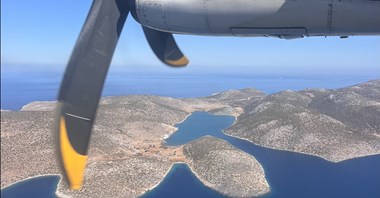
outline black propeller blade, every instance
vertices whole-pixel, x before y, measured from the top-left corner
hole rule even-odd
[[[81,188],[87,160],[87,150],[93,124],[95,117],[99,99],[111,60],[120,34],[128,14],[128,1],[122,0],[94,0],[92,6],[68,64],[63,80],[58,98],[59,103],[58,112],[59,116],[58,120],[58,154],[64,175],[68,181],[72,189],[77,189]]]
[[[99,101],[105,80],[112,57],[121,32],[130,10],[129,3],[131,3],[131,8],[135,10],[134,1],[122,0],[94,0],[71,57],[68,63],[67,68],[61,86],[58,98],[59,104],[57,108],[58,116],[57,121],[57,149],[59,161],[64,177],[68,182],[71,189],[80,189],[83,182],[84,173],[87,161],[87,153],[92,129]],[[147,39],[151,47],[158,58],[165,63],[171,66],[184,66],[188,64],[188,60],[182,53],[175,42],[172,34],[159,31],[143,27]]]
[[[146,38],[148,41],[150,46],[157,57],[163,62],[168,65],[176,67],[186,66],[189,62],[188,60],[183,54],[177,45],[171,33],[162,32],[152,29],[143,26],[143,28]]]

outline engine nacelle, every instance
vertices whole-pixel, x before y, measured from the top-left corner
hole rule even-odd
[[[328,0],[136,0],[135,3],[136,12],[134,16],[142,25],[162,31],[183,34],[240,36],[274,36],[282,38],[296,38],[306,36],[354,35],[371,35],[380,33],[380,1],[374,0],[352,0],[348,1]]]

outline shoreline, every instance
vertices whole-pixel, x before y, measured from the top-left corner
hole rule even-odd
[[[179,164],[183,164],[187,166],[188,166],[191,171],[192,174],[206,187],[222,195],[225,195],[218,191],[208,186],[208,182],[201,179],[194,171],[188,163],[184,162],[175,162],[171,164],[169,168],[164,175],[163,179],[154,185],[144,190],[144,192],[138,193],[140,194],[136,197],[139,197],[152,190],[159,186],[161,182],[163,182],[167,176],[172,170],[175,165]],[[64,197],[64,198],[69,197],[71,196],[68,196],[59,191],[58,188],[60,184],[63,180],[62,176],[59,174],[44,174],[40,175],[37,175],[25,178],[16,182],[10,184],[0,189],[3,190],[6,188],[12,187],[12,186],[25,181],[36,178],[50,176],[54,176],[59,177],[59,181],[57,183],[55,193],[58,197]]]
[[[314,154],[303,152],[296,151],[284,149],[280,149],[274,148],[269,147],[260,145],[253,142],[248,139],[228,134],[223,131],[223,135],[224,133],[227,137],[228,136],[242,140],[246,141],[257,146],[263,147],[263,148],[276,150],[281,151],[291,152],[296,153],[307,155],[320,158],[331,163],[340,163],[349,160],[351,160],[364,157],[368,157],[378,155],[380,155],[380,153],[366,155],[357,157],[351,158],[346,159],[337,161],[333,161],[322,156],[321,156]]]
[[[6,188],[11,187],[11,186],[21,182],[23,182],[27,180],[32,179],[39,177],[52,176],[56,176],[60,178],[58,183],[57,186],[58,189],[58,185],[62,179],[62,176],[59,174],[43,174],[41,175],[36,175],[27,177],[20,180],[7,185],[1,188],[1,190],[4,190]]]
[[[205,187],[210,189],[216,192],[221,195],[225,196],[226,195],[218,191],[211,187],[212,185],[206,181],[200,178],[198,174],[193,170],[190,164],[186,164],[189,168],[191,172]]]
[[[12,186],[22,182],[24,182],[28,180],[40,177],[53,176],[59,177],[59,180],[56,185],[56,189],[54,193],[59,197],[66,198],[67,198],[71,197],[64,194],[62,194],[59,190],[58,192],[58,188],[63,179],[62,175],[58,174],[44,174],[40,175],[37,175],[31,176],[15,182],[1,188],[1,190],[4,190],[6,188],[12,187]]]
[[[187,164],[185,165],[190,166],[185,162],[173,162],[168,169],[161,180],[154,185],[143,190],[143,192],[138,193],[137,197],[141,197],[142,196],[146,193],[152,190],[158,186],[165,178],[170,172],[175,164]],[[190,116],[191,116],[194,111],[193,111],[186,115],[186,116],[184,119],[177,123],[175,123],[171,125],[175,130],[171,131],[167,131],[169,132],[162,137],[164,138],[160,138],[160,141],[164,143],[166,146],[165,141],[165,139],[169,138],[169,137],[177,131],[178,131],[178,128],[174,126],[183,122]],[[61,193],[58,189],[59,186],[62,181],[62,178],[59,174],[60,178],[60,179],[57,185],[57,189],[55,193],[58,197],[65,197],[63,198],[70,197],[66,195]],[[176,146],[179,147],[181,146]]]
[[[178,127],[174,126],[180,124],[185,121],[188,117],[192,115],[193,112],[194,112],[196,111],[192,111],[192,112],[191,112],[187,115],[186,116],[184,119],[177,123],[170,125],[176,130],[170,131],[169,132],[169,133],[164,135],[163,138],[160,139],[167,146],[166,143],[165,139],[166,140],[167,139],[173,134],[177,131],[178,131]]]
[[[223,193],[218,191],[212,187],[214,185],[212,185],[206,181],[201,178],[192,168],[191,165],[186,163],[186,164],[189,168],[190,169],[192,174],[207,188],[212,190],[223,196],[227,196],[228,197],[229,195]],[[269,184],[269,191],[266,193],[259,195],[256,196],[259,197],[269,194],[270,192],[271,194],[271,189]],[[261,164],[259,163],[262,168],[263,168],[264,172],[265,172],[265,171]],[[256,158],[255,160],[257,161]],[[242,152],[244,152],[243,150]],[[253,157],[252,155],[251,157]]]
[[[59,186],[63,180],[63,178],[64,177],[60,176],[60,179],[58,183],[57,182],[57,187],[55,193],[57,196],[57,197],[62,198],[68,198],[71,196],[68,196],[64,194],[63,194],[58,190],[59,188]]]
[[[6,188],[11,187],[14,185],[27,180],[40,177],[51,176],[55,176],[59,177],[59,180],[56,186],[55,194],[59,197],[71,197],[64,194],[57,189],[59,189],[59,185],[63,182],[63,178],[61,174],[39,174],[41,175],[36,175],[27,177],[20,180],[7,185],[1,188],[1,190],[5,189]],[[175,162],[171,164],[169,168],[164,175],[163,179],[153,186],[146,189],[141,193],[137,196],[137,197],[141,196],[148,191],[152,190],[153,189],[159,185],[169,173],[175,164],[187,164],[185,165],[190,166],[185,162]],[[184,119],[177,123],[175,123],[171,125],[169,125],[176,129],[171,131],[170,131],[162,138],[159,140],[162,141],[165,145],[165,139],[169,138],[170,136],[171,135],[177,131],[178,131],[178,128],[174,126],[183,122],[190,116],[191,116],[194,111],[193,111],[189,113],[188,113]],[[19,111],[20,113],[21,109],[17,111],[18,113]]]
[[[279,149],[261,145],[254,142],[246,138],[240,137],[230,134],[226,133],[225,130],[222,130],[222,133],[227,136],[228,136],[242,140],[246,141],[257,146],[263,147],[264,148],[276,150],[283,151],[291,152],[296,153],[307,155],[320,158],[326,161],[333,163],[339,163],[344,162],[348,160],[351,160],[364,157],[368,157],[378,155],[380,155],[380,152],[378,153],[361,156],[357,157],[349,158],[343,160],[339,160],[335,161],[328,159],[323,156],[318,155],[304,152],[297,151],[284,149]],[[237,115],[233,115],[229,114],[229,116],[235,117],[235,119],[232,125],[227,128],[227,129],[233,126],[237,121],[239,116]],[[243,111],[240,115],[245,112]]]
[[[174,133],[178,132],[179,127],[177,126],[187,120],[193,113],[198,112],[206,112],[213,115],[219,115],[209,112],[215,109],[223,108],[228,107],[232,107],[234,111],[228,111],[229,109],[225,111],[220,111],[226,113],[220,115],[226,115],[231,116],[235,118],[233,123],[222,132],[224,135],[246,141],[252,144],[266,149],[270,149],[278,151],[283,151],[297,153],[319,158],[330,163],[339,163],[351,160],[367,157],[375,156],[380,155],[380,152],[373,150],[374,152],[366,155],[364,151],[362,155],[355,156],[355,152],[349,159],[344,157],[351,154],[346,152],[346,155],[330,155],[333,156],[329,158],[322,155],[327,153],[316,154],[299,151],[288,149],[280,149],[273,147],[260,145],[250,140],[250,139],[226,133],[227,129],[235,125],[238,121],[238,117],[243,113],[244,113],[244,109],[240,110],[236,110],[236,107],[229,106],[228,104],[220,103],[218,100],[217,105],[200,105],[196,103],[193,105],[189,104],[180,106],[184,108],[179,108],[182,112],[175,120],[180,120],[178,123],[168,124],[166,126],[166,133],[155,138],[166,146],[166,140],[171,137]],[[162,179],[152,186],[145,189],[139,188],[144,191],[136,196],[141,196],[145,193],[152,190],[158,186],[168,175],[172,169],[174,165],[179,164],[186,164],[189,168],[192,173],[204,186],[222,195],[222,193],[208,186],[215,186],[201,179],[197,173],[192,169],[191,164],[194,162],[189,158],[185,156],[184,161],[172,161],[168,169],[164,175]],[[39,177],[50,176],[59,176],[60,178],[57,184],[57,187],[55,193],[58,197],[69,197],[63,194],[58,190],[64,179],[60,174],[42,174],[27,177],[18,181],[16,181],[1,188],[2,190],[18,183],[23,182],[27,180]],[[22,109],[32,103],[28,103],[15,112],[22,112]],[[56,102],[54,101],[35,101],[38,102]],[[312,152],[318,152],[317,148],[312,150]],[[177,119],[183,116],[184,116],[183,120]],[[248,153],[253,159],[255,156]],[[103,98],[114,97],[115,96],[107,96]],[[260,166],[264,169],[263,165],[259,162]],[[1,110],[2,113],[9,110]],[[185,145],[175,146],[173,147],[180,147]],[[242,152],[247,153],[245,152],[235,147]],[[168,97],[168,98],[176,99],[172,97]],[[166,169],[162,169],[161,173]],[[215,107],[219,105],[222,107]],[[192,99],[190,98],[183,98],[186,99]],[[271,144],[275,146],[277,144]],[[341,159],[340,156],[344,156]],[[379,137],[377,134],[374,135]],[[282,147],[287,147],[286,145]],[[266,194],[261,195],[262,196]]]
[[[174,165],[179,164],[184,164],[188,166],[192,174],[206,187],[222,195],[226,195],[221,192],[217,191],[216,189],[212,188],[213,185],[199,177],[199,175],[195,172],[191,166],[192,161],[186,157],[188,161],[182,162],[173,162],[168,169],[161,180],[154,185],[144,190],[143,192],[139,193],[137,197],[141,196],[157,187],[165,179],[172,169]],[[307,155],[320,158],[326,161],[333,163],[338,163],[353,159],[372,156],[376,155],[380,155],[380,153],[373,154],[356,157],[338,161],[332,161],[327,159],[322,156],[315,155],[313,154],[295,151],[283,149],[278,149],[260,145],[253,142],[248,139],[225,133],[225,130],[221,130],[224,135],[239,139],[244,140],[250,143],[264,148],[276,150],[283,151],[298,153]],[[31,179],[39,177],[50,176],[56,176],[60,177],[59,181],[58,181],[55,193],[58,197],[70,197],[64,194],[63,194],[58,190],[60,185],[63,180],[62,176],[59,174],[44,174],[38,175],[28,177],[10,184],[1,188],[2,190],[18,183]],[[160,138],[165,144],[165,139],[169,138],[173,134],[178,131],[178,128],[174,126],[183,122],[190,116],[195,112],[199,111],[198,109],[197,111],[193,111],[186,115],[184,119],[179,122],[171,125],[177,130],[168,132],[168,137],[164,139]],[[228,115],[235,118],[234,123],[230,127],[234,125],[238,118],[238,116],[234,115]],[[253,155],[246,153],[250,156],[255,159]],[[259,162],[260,166],[265,170],[261,163]],[[272,191],[266,193],[259,196],[266,195]],[[239,149],[242,153],[244,151]],[[205,111],[203,111],[209,113],[211,112]]]
[[[190,160],[189,163],[185,162],[175,162],[171,164],[169,168],[164,175],[163,179],[154,185],[144,190],[143,192],[139,193],[138,197],[141,196],[157,187],[167,176],[172,170],[174,165],[179,164],[184,164],[189,167],[189,168],[194,176],[206,187],[222,195],[226,195],[222,193],[213,188],[211,184],[201,178],[193,169],[190,164],[191,162]],[[345,160],[337,161],[331,161],[326,159],[321,156],[306,153],[288,150],[271,148],[269,147],[259,145],[245,138],[241,138],[236,136],[227,134],[223,131],[223,135],[224,134],[228,136],[242,140],[244,140],[256,145],[257,146],[263,147],[269,149],[284,151],[303,154],[312,156],[317,157],[329,162],[334,163],[338,163],[353,159],[364,157],[368,157],[376,155],[380,155],[380,153],[363,156],[359,157],[351,158]],[[1,190],[3,190],[21,182],[35,178],[49,176],[55,176],[59,177],[59,180],[56,186],[56,189],[55,194],[59,197],[69,197],[59,191],[58,192],[58,188],[63,179],[61,175],[59,174],[43,174],[41,175],[37,175],[28,177],[18,181],[10,184],[1,188]],[[259,196],[262,196],[271,192],[270,190],[269,192],[261,195]],[[260,164],[262,166],[263,170],[265,168]],[[251,157],[255,157],[253,156],[251,155]]]
[[[171,164],[168,170],[165,174],[162,180],[158,182],[158,183],[147,189],[142,193],[141,193],[136,197],[141,197],[141,196],[157,187],[158,187],[159,184],[165,179],[172,169],[174,165],[179,164],[186,164],[187,166],[187,163],[183,162],[175,162]]]

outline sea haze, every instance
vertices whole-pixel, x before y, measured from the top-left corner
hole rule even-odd
[[[338,88],[352,85],[364,82],[376,78],[373,76],[343,76],[325,75],[321,76],[305,75],[265,75],[243,74],[187,74],[182,72],[177,74],[173,72],[169,74],[161,73],[141,73],[111,72],[107,78],[103,92],[103,96],[120,96],[134,94],[142,94],[168,96],[177,98],[188,97],[198,97],[211,95],[211,94],[231,89],[254,88],[268,93],[272,93],[288,89],[293,90],[300,90],[308,88]],[[47,71],[35,71],[30,72],[14,71],[3,71],[1,75],[1,109],[6,110],[18,110],[28,103],[35,101],[51,101],[56,100],[63,72]]]

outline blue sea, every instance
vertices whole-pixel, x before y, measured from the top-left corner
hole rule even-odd
[[[228,74],[196,74],[172,73],[168,74],[162,73],[151,74],[147,73],[115,72],[111,72],[108,76],[103,91],[103,96],[120,96],[134,94],[144,94],[166,96],[178,98],[185,97],[198,97],[211,95],[211,94],[231,89],[254,88],[267,93],[273,93],[288,89],[293,90],[301,90],[307,88],[339,88],[360,83],[380,77],[376,74],[364,76],[308,75],[280,75]],[[35,101],[52,101],[56,99],[63,73],[50,71],[46,72],[30,71],[32,72],[12,71],[2,71],[1,76],[1,109],[6,110],[19,110],[25,104]]]
[[[380,198],[380,155],[371,156],[352,159],[337,163],[330,162],[318,157],[299,153],[271,149],[255,145],[247,141],[232,137],[225,134],[221,131],[232,124],[235,118],[230,116],[219,116],[211,115],[205,112],[195,112],[183,122],[177,125],[178,129],[175,133],[166,140],[166,144],[172,146],[182,145],[206,135],[213,136],[225,140],[237,148],[255,157],[264,168],[266,178],[271,188],[271,192],[262,198]],[[202,185],[194,191],[184,193],[177,191],[173,186],[182,185],[186,186],[187,180],[194,180],[194,176],[186,176],[191,173],[188,168],[183,168],[183,163],[180,167],[190,173],[183,174],[187,178],[182,180],[173,178],[169,174],[165,179],[157,188],[148,193],[143,197],[169,197],[166,195],[174,195],[172,197],[220,197],[220,195],[210,196],[202,193],[209,193],[210,189],[208,189]],[[173,169],[171,174],[176,174],[177,170]]]
[[[302,198],[306,197],[315,198],[326,197],[337,198],[353,197],[380,198],[380,155],[359,158],[336,163],[329,162],[318,157],[285,151],[275,150],[261,147],[243,140],[224,135],[221,131],[231,125],[235,118],[228,116],[215,116],[202,112],[196,112],[177,126],[179,130],[165,142],[169,145],[181,145],[187,142],[205,135],[211,135],[225,140],[245,152],[254,156],[263,166],[271,191],[265,198]],[[307,88],[339,88],[356,84],[374,79],[374,76],[347,77],[325,76],[274,76],[236,75],[218,74],[212,75],[182,74],[178,75],[172,74],[146,74],[112,73],[108,76],[103,93],[104,96],[139,94],[150,94],[168,96],[179,98],[184,97],[194,97],[205,96],[230,89],[238,89],[250,87],[258,89],[267,93],[272,93],[287,89],[300,90]],[[18,110],[24,105],[33,101],[55,100],[62,74],[57,72],[47,72],[43,73],[33,72],[3,72],[1,80],[1,109]],[[191,172],[186,164],[176,164],[162,182],[154,189],[146,193],[143,197],[222,197],[220,194],[204,186]],[[1,190],[1,197],[48,197],[52,197],[59,177],[48,176],[26,180]]]
[[[24,198],[28,197],[49,198],[56,197],[55,193],[60,177],[51,175],[52,176],[46,176],[36,177],[22,181],[5,188],[1,190],[1,197],[4,198]]]

